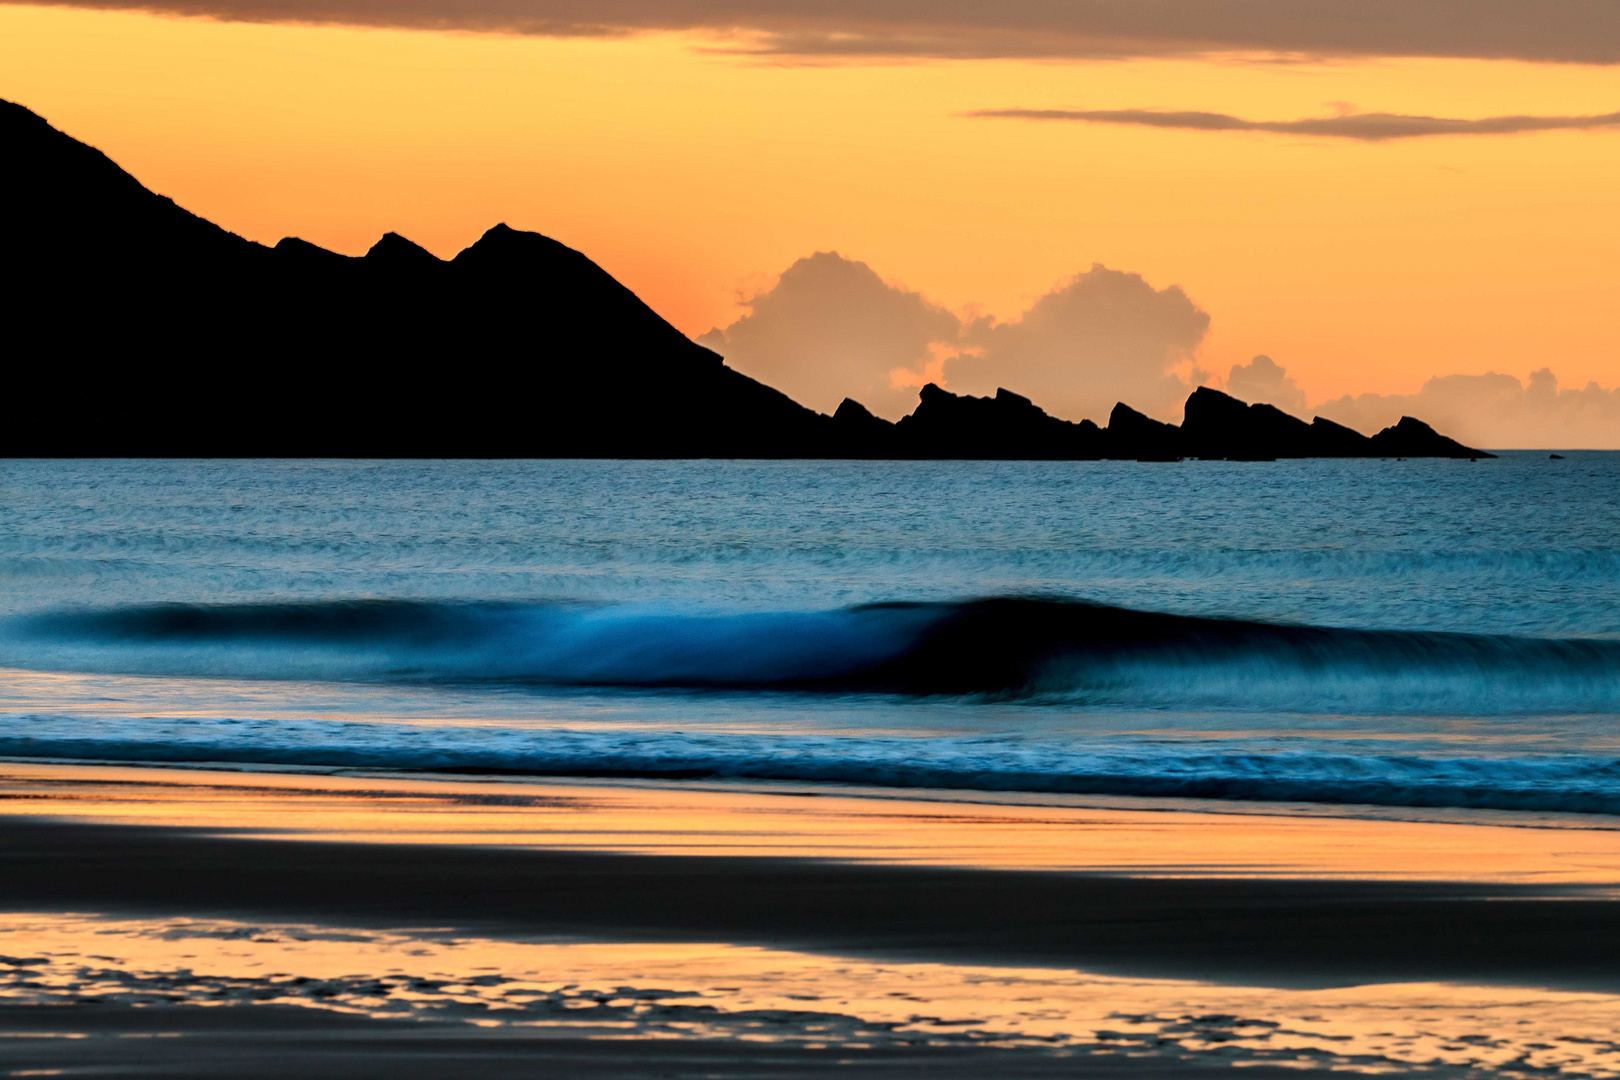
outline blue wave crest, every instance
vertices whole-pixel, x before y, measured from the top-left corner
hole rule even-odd
[[[621,605],[369,601],[262,605],[166,605],[33,615],[0,623],[0,666],[188,676],[383,681],[511,682],[558,686],[672,688],[1015,697],[1032,700],[1156,707],[1221,707],[1320,712],[1491,714],[1522,711],[1620,712],[1620,641],[1352,629],[1180,616],[1068,600],[1004,597],[953,603],[891,603],[818,611],[711,613]]]

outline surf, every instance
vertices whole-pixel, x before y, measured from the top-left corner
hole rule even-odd
[[[1006,596],[942,603],[895,602],[806,611],[711,611],[664,605],[367,600],[268,604],[143,605],[56,611],[0,621],[0,665],[22,668],[179,676],[652,689],[982,697],[1048,704],[1259,709],[1310,712],[1493,714],[1521,712],[1604,712],[1620,710],[1620,641],[1314,626],[1179,615],[1060,598]]]
[[[1096,743],[989,736],[921,737],[676,731],[426,727],[351,721],[286,718],[128,717],[0,714],[0,757],[181,764],[245,764],[462,774],[776,781],[847,784],[900,789],[938,789],[1601,814],[1620,814],[1620,762],[1598,754],[1447,755],[1428,753],[1347,753],[1332,747],[1258,750],[1229,743]]]

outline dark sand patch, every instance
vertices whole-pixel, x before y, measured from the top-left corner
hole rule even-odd
[[[1620,902],[1578,888],[1377,881],[1135,878],[1063,873],[835,863],[763,858],[653,856],[431,845],[289,841],[140,826],[113,826],[13,817],[0,819],[0,906],[4,909],[257,918],[374,927],[441,927],[498,937],[578,936],[631,941],[720,941],[816,951],[972,963],[1039,965],[1289,987],[1442,980],[1620,990]]]
[[[1106,1051],[1069,1053],[997,1048],[949,1047],[811,1048],[736,1041],[663,1041],[561,1037],[510,1030],[483,1030],[341,1017],[293,1007],[263,1006],[247,1009],[126,1009],[91,1006],[52,1009],[0,1006],[0,1039],[11,1076],[62,1070],[62,1074],[128,1077],[230,1077],[234,1080],[267,1080],[375,1077],[403,1080],[467,1077],[697,1078],[736,1080],[825,1076],[835,1072],[841,1077],[1022,1077],[1165,1078],[1233,1071],[1255,1080],[1341,1076],[1325,1067],[1286,1067],[1249,1063],[1239,1071],[1220,1057],[1197,1060]]]

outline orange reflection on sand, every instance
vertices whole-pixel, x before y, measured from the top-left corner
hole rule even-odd
[[[1608,1077],[1620,1075],[1620,995],[1444,984],[1373,985],[1324,990],[1277,990],[1176,980],[1104,977],[1078,971],[871,961],[735,945],[516,942],[444,935],[184,919],[130,920],[74,915],[0,914],[0,1003],[45,1005],[88,1000],[148,1007],[287,1005],[419,1022],[524,1027],[600,1037],[724,1038],[822,1045],[1023,1045],[1101,1054],[1143,1054],[1195,1061],[1208,1054],[1234,1064],[1291,1063],[1368,1072],[1404,1071],[1413,1067]]]
[[[10,763],[0,766],[0,795],[6,813],[116,823],[254,830],[258,835],[326,840],[493,845],[648,854],[766,856],[1015,869],[1067,869],[1140,875],[1348,878],[1599,885],[1620,883],[1620,833],[1596,817],[1453,813],[1428,820],[1398,820],[1386,812],[1354,807],[1334,812],[1279,806],[1116,799],[967,797],[947,792],[880,793],[781,785],[493,780]]]

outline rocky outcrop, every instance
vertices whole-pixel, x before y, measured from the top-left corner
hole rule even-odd
[[[1085,421],[1075,424],[1050,416],[1026,398],[1001,388],[993,398],[955,395],[931,383],[922,389],[917,410],[893,424],[873,416],[855,401],[846,398],[834,420],[851,454],[909,458],[1178,461],[1186,458],[1244,461],[1329,457],[1489,457],[1485,452],[1465,447],[1410,418],[1372,438],[1322,418],[1307,423],[1268,404],[1250,404],[1209,388],[1197,388],[1185,406],[1185,422],[1179,426],[1156,420],[1120,402],[1113,408],[1106,429]]]
[[[1322,417],[1314,417],[1311,424],[1314,439],[1320,455],[1326,457],[1358,457],[1377,456],[1369,438],[1357,431]]]
[[[1343,426],[1319,417],[1309,424],[1269,404],[1250,404],[1210,388],[1198,388],[1188,399],[1181,431],[1182,445],[1187,455],[1207,459],[1244,460],[1272,460],[1283,458],[1362,457],[1432,457],[1475,458],[1492,456],[1435,433],[1429,426],[1411,418],[1370,438]]]
[[[1268,404],[1249,404],[1221,392],[1200,386],[1187,400],[1181,428],[1184,446],[1189,455],[1201,458],[1236,460],[1268,460],[1319,456],[1311,425]]]
[[[1147,461],[1176,461],[1185,457],[1186,451],[1181,430],[1177,426],[1154,420],[1123,403],[1117,403],[1111,413],[1108,426],[1105,432],[1106,458]]]
[[[872,414],[866,407],[850,398],[845,398],[834,413],[833,418],[835,432],[834,437],[843,456],[880,459],[900,457],[900,446],[895,424]]]
[[[953,394],[931,383],[921,388],[917,410],[896,423],[898,456],[928,458],[1050,460],[1096,459],[1102,456],[1102,433],[1091,421],[1072,423],[1051,416],[1022,396],[1000,388],[994,397],[977,397]]]
[[[1488,458],[1495,455],[1467,447],[1454,440],[1439,434],[1426,423],[1411,417],[1403,417],[1397,424],[1383,430],[1369,439],[1374,453],[1365,456],[1402,457]]]

